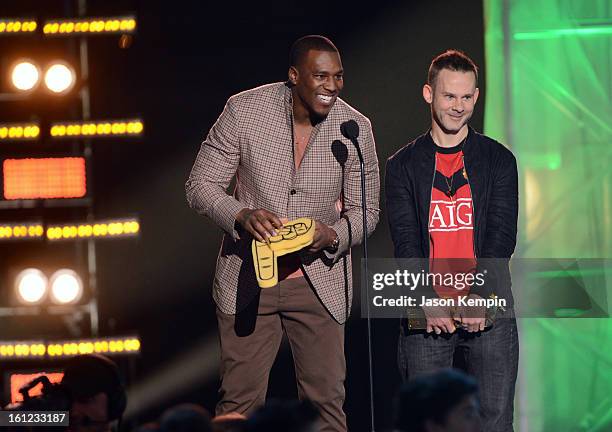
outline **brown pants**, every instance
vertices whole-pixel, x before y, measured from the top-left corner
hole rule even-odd
[[[344,326],[337,323],[326,310],[304,277],[282,280],[275,288],[262,289],[260,295],[243,311],[235,315],[224,314],[217,308],[217,315],[221,346],[221,377],[220,400],[216,408],[217,415],[233,412],[249,415],[265,402],[270,371],[279,349],[283,330],[286,334],[293,354],[299,398],[311,400],[320,412],[320,431],[346,432],[346,418],[342,408],[345,397],[344,383],[346,371],[344,352]]]

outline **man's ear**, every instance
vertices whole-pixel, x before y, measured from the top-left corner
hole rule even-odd
[[[474,98],[474,103],[475,105],[477,101],[479,96],[479,89],[478,86],[475,90],[473,98]]]
[[[425,101],[429,104],[431,104],[433,100],[433,89],[429,84],[425,84],[423,87],[423,97]]]
[[[298,71],[297,70],[294,66],[290,66],[289,70],[288,71],[288,78],[291,83],[291,84],[296,85],[298,81],[299,75]]]

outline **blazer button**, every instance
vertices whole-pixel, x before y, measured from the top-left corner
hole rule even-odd
[[[295,195],[296,194],[296,190],[295,189],[291,189],[290,193],[291,195]]]

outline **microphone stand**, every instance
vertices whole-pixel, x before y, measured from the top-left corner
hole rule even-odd
[[[367,236],[367,220],[366,213],[367,209],[365,188],[365,166],[363,156],[358,142],[356,137],[351,137],[350,139],[356,149],[360,164],[361,186],[361,198],[362,216],[363,236],[362,243],[364,264],[363,269],[365,276],[364,280],[368,281],[368,259]],[[371,432],[375,432],[374,398],[373,375],[372,343],[371,326],[370,297],[369,289],[366,286],[367,322],[368,361],[369,379],[370,402],[371,420]]]

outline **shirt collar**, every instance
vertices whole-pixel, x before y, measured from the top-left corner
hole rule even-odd
[[[468,133],[466,137],[462,142],[455,146],[451,147],[441,147],[436,144],[433,139],[431,135],[431,128],[426,132],[425,136],[427,147],[434,152],[446,154],[453,154],[463,150],[473,139],[475,133],[472,127],[468,125]]]

